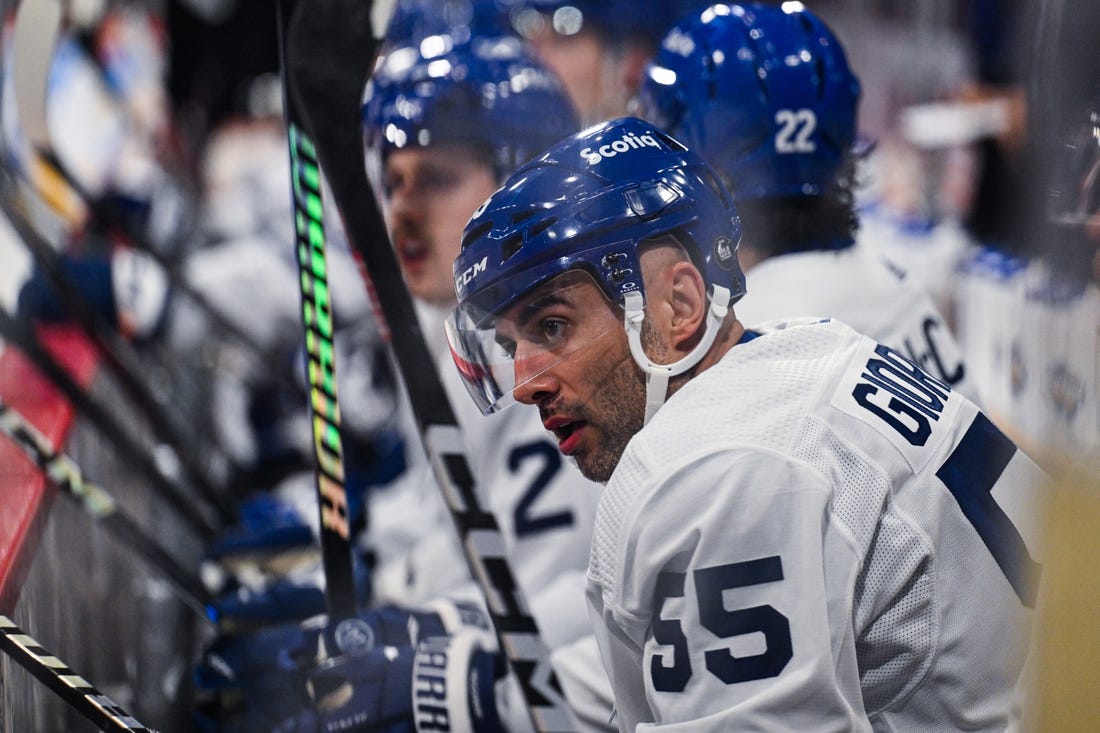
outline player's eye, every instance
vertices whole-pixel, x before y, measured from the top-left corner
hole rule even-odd
[[[386,199],[390,199],[401,184],[401,177],[392,174],[390,174],[383,177],[382,181],[383,193]]]
[[[564,338],[568,324],[562,319],[554,317],[549,317],[539,320],[539,337],[544,344],[551,347]]]
[[[451,191],[459,184],[459,177],[458,173],[447,169],[432,168],[424,171],[420,178],[419,185],[426,191],[432,192],[445,191]]]

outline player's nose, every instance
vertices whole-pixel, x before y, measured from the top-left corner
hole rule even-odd
[[[513,365],[515,383],[513,395],[517,401],[527,404],[538,405],[549,401],[558,393],[560,386],[553,369],[550,354],[523,341],[517,347]]]

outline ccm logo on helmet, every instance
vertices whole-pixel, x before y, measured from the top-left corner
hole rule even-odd
[[[647,147],[652,147],[661,149],[661,145],[656,138],[649,134],[638,135],[634,133],[626,133],[618,140],[602,145],[595,149],[587,147],[580,151],[580,155],[590,165],[595,165],[599,163],[605,158],[613,157],[619,154]]]
[[[455,276],[455,282],[456,290],[459,290],[470,283],[477,275],[483,272],[487,269],[487,255],[481,259],[481,260],[465,270],[461,273]]]

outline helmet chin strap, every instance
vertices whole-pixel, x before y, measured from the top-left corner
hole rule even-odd
[[[645,353],[641,341],[641,331],[644,318],[644,298],[638,290],[624,295],[625,316],[624,322],[631,354],[638,366],[647,374],[646,389],[646,402],[644,424],[648,423],[653,416],[666,400],[669,378],[683,373],[697,364],[709,350],[716,339],[722,322],[728,313],[731,294],[729,289],[714,284],[707,316],[706,326],[702,339],[690,352],[677,362],[667,365],[654,364]]]

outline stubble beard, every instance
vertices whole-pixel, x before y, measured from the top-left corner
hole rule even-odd
[[[646,376],[634,360],[627,348],[620,358],[611,368],[603,380],[599,380],[589,400],[578,408],[595,434],[596,445],[584,455],[574,456],[581,473],[590,480],[607,484],[621,459],[628,443],[644,426],[646,398]],[[667,351],[655,336],[648,322],[643,322],[641,337],[644,349],[651,357],[660,360],[668,356]],[[591,421],[588,416],[599,416],[598,422]]]

